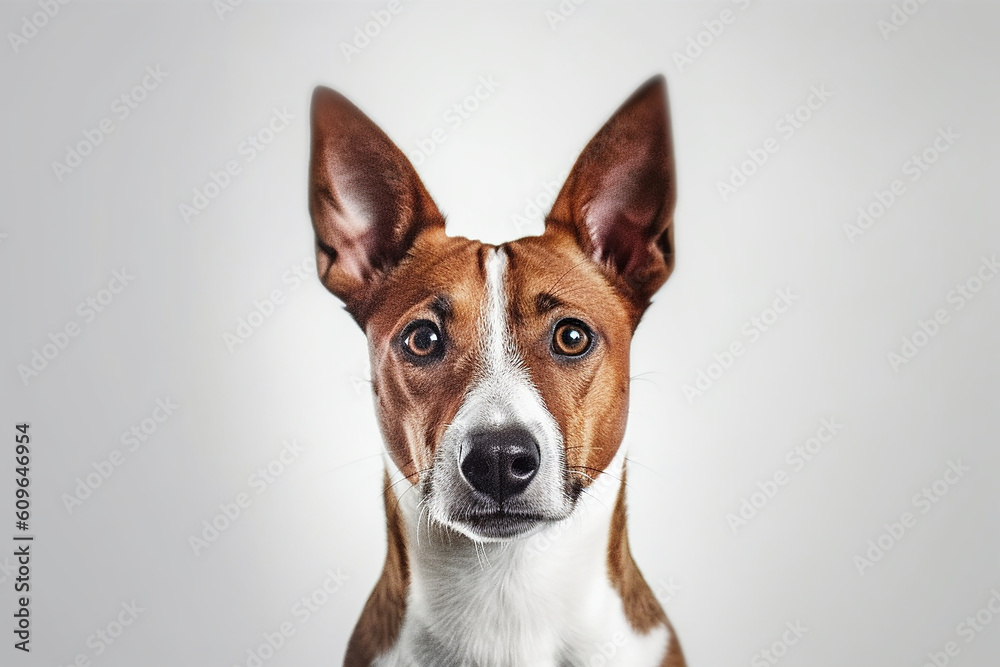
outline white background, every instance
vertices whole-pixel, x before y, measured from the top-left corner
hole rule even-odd
[[[13,545],[13,424],[30,421],[33,440],[32,653],[13,650],[11,546],[0,548],[0,665],[67,665],[82,654],[96,666],[239,665],[285,620],[297,630],[266,665],[340,664],[349,633],[381,568],[384,547],[379,439],[368,392],[366,346],[360,330],[313,276],[294,289],[285,272],[313,254],[306,196],[309,97],[317,83],[337,88],[367,112],[409,154],[439,126],[447,138],[417,169],[456,233],[498,243],[542,228],[527,199],[541,197],[621,101],[655,72],[668,77],[680,192],[676,220],[677,267],[640,326],[633,347],[633,395],[628,436],[630,528],[636,561],[663,600],[692,666],[748,665],[796,620],[810,631],[780,659],[782,665],[923,665],[950,640],[961,649],[949,665],[994,666],[1000,656],[1000,617],[966,642],[955,627],[1000,591],[1000,457],[998,450],[1000,280],[989,281],[959,310],[951,292],[1000,250],[996,203],[1000,47],[997,4],[929,0],[886,36],[877,23],[892,20],[892,2],[586,3],[555,23],[560,3],[408,3],[349,63],[341,49],[386,3],[245,3],[220,17],[211,2],[71,2],[15,51],[8,35],[1,46],[3,186],[0,251],[1,369],[0,541]],[[242,491],[253,503],[198,556],[188,541]],[[178,210],[230,160],[239,160],[241,172],[190,222]],[[726,517],[779,470],[790,480],[735,533]],[[724,202],[717,186],[771,136],[780,148]],[[107,116],[116,128],[61,181],[52,167]],[[897,178],[907,189],[867,231],[851,239],[844,229]],[[887,357],[942,307],[949,319],[909,361],[894,369]],[[907,510],[917,522],[862,574],[855,559]],[[246,341],[230,349],[224,339],[276,288],[286,299]],[[145,611],[99,656],[87,641],[133,599]],[[180,407],[132,452],[119,437],[168,397]],[[237,151],[242,141],[266,126],[276,107],[295,117],[251,163]],[[322,585],[328,569],[348,579],[304,625],[292,613],[293,604]],[[247,479],[294,439],[304,451],[258,496]],[[814,435],[824,417],[844,426],[800,471],[785,456]],[[806,101],[813,87],[825,86],[833,96],[787,139],[775,124]],[[752,343],[742,327],[772,304],[776,290],[792,290],[794,305]],[[968,470],[926,514],[911,500],[958,460]],[[123,268],[135,279],[90,321],[76,310]],[[903,163],[932,145],[940,127],[960,137],[912,182]],[[124,120],[111,104],[140,84],[148,65],[168,74]],[[481,76],[500,84],[458,128],[442,116],[474,91]],[[83,502],[67,508],[66,498],[117,449],[125,459]],[[81,329],[35,376],[18,371],[71,321]],[[727,8],[736,19],[682,67],[675,58]],[[6,36],[41,8],[34,2],[6,2],[0,9],[0,28]],[[747,350],[721,374],[709,364],[736,340]],[[710,369],[719,378],[690,401],[682,388]]]

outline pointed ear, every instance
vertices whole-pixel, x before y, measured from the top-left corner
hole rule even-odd
[[[546,234],[572,232],[583,251],[600,264],[612,281],[625,291],[641,313],[648,305],[650,297],[667,279],[673,268],[672,218],[676,197],[676,187],[665,78],[656,76],[645,83],[621,106],[585,148],[573,167],[546,220]]]
[[[403,152],[361,111],[339,93],[324,87],[317,87],[313,94],[311,112],[311,155],[309,179],[309,207],[316,236],[318,274],[324,285],[345,302],[349,311],[358,316],[355,309],[374,283],[403,259],[418,235],[429,228],[444,226],[444,220]]]

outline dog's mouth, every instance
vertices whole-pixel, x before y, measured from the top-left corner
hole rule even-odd
[[[526,537],[553,519],[538,513],[525,512],[500,509],[495,511],[480,511],[451,516],[452,522],[480,539],[491,540],[503,540]]]

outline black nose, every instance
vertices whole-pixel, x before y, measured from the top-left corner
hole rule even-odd
[[[470,446],[461,464],[461,471],[472,487],[501,503],[506,499],[523,491],[528,485],[538,470],[540,459],[540,452],[537,442],[527,430],[517,428],[473,432],[470,437]]]

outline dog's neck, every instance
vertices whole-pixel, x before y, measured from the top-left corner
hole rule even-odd
[[[624,454],[621,450],[610,467],[590,484],[570,517],[523,539],[493,543],[478,542],[429,521],[427,512],[422,512],[415,489],[393,494],[398,501],[398,517],[405,540],[405,559],[409,577],[405,616],[395,648],[379,665],[534,665],[549,667],[592,664],[591,657],[602,654],[609,665],[655,664],[667,645],[665,625],[637,630],[634,623],[633,596],[621,595],[629,574],[614,566],[616,545],[626,551],[623,496]]]

